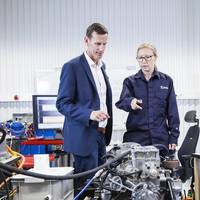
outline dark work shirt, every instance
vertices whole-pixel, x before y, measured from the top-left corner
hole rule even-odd
[[[123,88],[120,96],[120,100],[116,103],[116,107],[125,111],[129,112],[128,117],[126,123],[127,132],[142,132],[149,132],[153,144],[158,144],[158,143],[167,145],[173,143],[177,144],[177,140],[179,135],[179,124],[180,124],[178,111],[175,92],[174,93],[173,80],[169,76],[156,70],[154,72],[152,76],[149,81],[146,80],[142,71],[140,69],[137,74],[128,77],[124,80],[123,84]],[[142,100],[142,110],[133,110],[131,107],[131,101],[135,98]]]

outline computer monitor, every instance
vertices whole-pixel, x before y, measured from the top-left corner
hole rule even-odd
[[[35,131],[40,130],[55,129],[53,130],[61,129],[62,131],[64,120],[64,116],[57,111],[56,106],[56,100],[57,96],[55,95],[34,95],[32,96],[33,110],[33,119],[34,129]]]

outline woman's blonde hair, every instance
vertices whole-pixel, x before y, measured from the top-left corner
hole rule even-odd
[[[137,50],[137,56],[139,51],[139,50],[145,48],[151,49],[152,50],[155,57],[157,58],[157,51],[155,47],[155,46],[150,43],[144,43],[140,45],[139,46]]]

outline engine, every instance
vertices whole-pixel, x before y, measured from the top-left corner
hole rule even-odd
[[[152,146],[142,146],[136,143],[123,143],[123,144],[114,146],[114,147],[107,155],[108,160],[116,157],[126,151],[131,150],[129,154],[118,161],[114,163],[112,163],[108,169],[102,172],[98,179],[99,185],[95,192],[96,199],[102,199],[107,200],[114,199],[147,200],[171,200],[169,199],[177,200],[181,199],[181,193],[182,185],[181,181],[171,169],[167,169],[163,168],[160,160],[159,151],[156,147]]]

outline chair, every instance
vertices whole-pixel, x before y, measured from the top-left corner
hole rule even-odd
[[[192,153],[195,153],[196,148],[199,136],[199,119],[196,118],[196,111],[194,110],[190,111],[188,111],[185,116],[184,120],[189,123],[196,123],[196,125],[190,127],[178,152],[178,157],[181,164],[182,165],[181,170],[180,177],[183,182],[184,182],[188,179],[193,175],[192,162]]]

